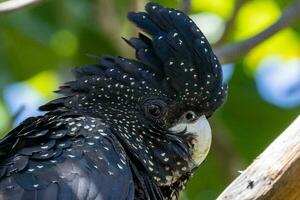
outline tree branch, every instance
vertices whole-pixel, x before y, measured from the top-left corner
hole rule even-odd
[[[230,32],[236,20],[237,15],[239,12],[241,8],[248,0],[237,0],[237,3],[236,1],[235,6],[231,15],[227,21],[226,23],[224,32],[222,36],[219,40],[215,45],[216,46],[218,46],[224,43],[226,39],[227,39]]]
[[[181,11],[183,11],[185,13],[189,13],[191,9],[191,0],[182,0],[181,5]]]
[[[232,44],[215,49],[215,52],[218,57],[219,58],[221,63],[229,63],[243,56],[256,46],[272,36],[284,28],[289,26],[291,25],[300,19],[300,1],[295,0],[295,3],[287,7],[283,12],[280,18],[273,24],[269,27],[263,31],[252,37],[243,41],[234,43]]]
[[[300,199],[300,121],[300,116],[260,155],[236,180],[235,180],[229,185],[217,199],[218,200],[280,200],[285,199],[292,200],[296,200]]]
[[[44,0],[10,0],[8,1],[7,1],[0,3],[0,14],[3,14],[20,9],[25,7],[34,5],[39,3],[43,1]]]

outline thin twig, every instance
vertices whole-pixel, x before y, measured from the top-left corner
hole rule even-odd
[[[296,0],[297,1],[293,4],[289,6],[283,11],[281,16],[276,22],[266,29],[265,30],[250,38],[240,42],[238,42],[228,45],[215,49],[215,52],[219,59],[220,59],[221,63],[229,63],[243,56],[256,46],[272,36],[284,28],[290,26],[300,19],[300,1]]]
[[[183,11],[185,13],[189,13],[191,9],[191,0],[182,0],[181,5],[181,11]]]
[[[25,7],[34,5],[39,3],[43,1],[44,0],[10,0],[8,1],[7,1],[0,3],[0,14],[3,14],[20,9]]]
[[[227,21],[226,23],[224,32],[222,36],[219,40],[215,45],[216,46],[218,46],[224,43],[228,37],[228,36],[234,25],[238,14],[241,8],[248,0],[237,0],[237,3],[236,1],[235,6],[231,15]]]

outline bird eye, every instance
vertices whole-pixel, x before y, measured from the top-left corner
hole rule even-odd
[[[161,107],[158,105],[152,104],[154,105],[151,105],[148,107],[148,111],[151,115],[155,117],[159,117],[161,114]]]
[[[145,106],[145,115],[148,117],[156,119],[161,117],[164,113],[165,107],[165,103],[163,101],[157,100],[154,100],[146,102],[144,106]]]
[[[187,121],[191,121],[195,119],[196,118],[196,114],[192,111],[188,111],[185,115],[185,117]]]

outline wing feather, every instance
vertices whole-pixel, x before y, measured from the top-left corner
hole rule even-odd
[[[105,125],[99,120],[92,118],[78,117],[80,118],[52,118],[51,126],[47,126],[38,120],[44,120],[39,118],[27,125],[23,123],[22,128],[18,127],[9,134],[10,139],[5,139],[0,142],[1,146],[7,148],[4,141],[13,141],[20,137],[21,139],[12,150],[10,154],[2,155],[0,163],[0,195],[1,199],[16,200],[32,199],[37,200],[53,200],[94,199],[133,199],[134,191],[133,179],[130,167],[124,151],[117,139]],[[35,122],[40,124],[40,130],[36,130]],[[36,140],[32,146],[27,140]],[[60,133],[59,137],[52,137]],[[42,130],[47,127],[48,131]],[[32,131],[30,127],[35,127]],[[49,117],[45,117],[49,121]],[[27,133],[25,135],[22,130]]]

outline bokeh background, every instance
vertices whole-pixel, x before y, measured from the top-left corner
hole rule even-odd
[[[0,16],[0,137],[27,117],[42,114],[37,111],[38,106],[55,97],[54,90],[61,84],[72,79],[71,68],[95,62],[93,55],[119,55],[133,57],[133,51],[122,42],[121,36],[128,37],[138,32],[126,19],[127,12],[131,10],[143,10],[144,0],[49,0],[33,7],[29,7]],[[235,62],[223,65],[226,80],[230,86],[228,101],[210,120],[213,128],[214,140],[211,151],[207,159],[189,183],[188,190],[184,198],[192,200],[212,200],[238,175],[238,171],[242,170],[280,134],[299,114],[300,108],[300,21],[292,26],[285,29],[259,45],[248,54]],[[230,43],[248,38],[263,30],[278,19],[284,7],[292,2],[291,0],[247,0],[240,9],[226,37],[222,38],[226,22],[231,15],[235,6],[235,0],[192,0],[190,15],[196,22],[214,46]],[[177,8],[182,4],[179,0],[157,1],[164,5]]]

